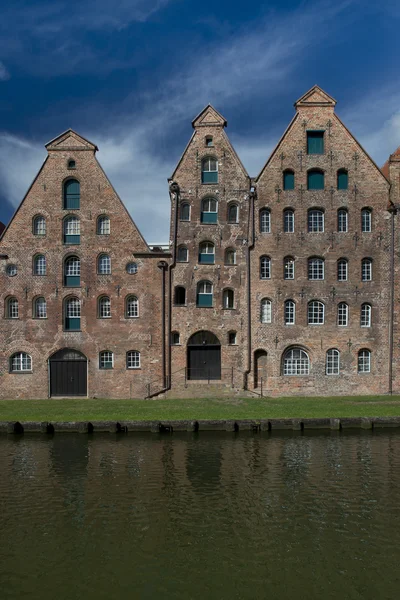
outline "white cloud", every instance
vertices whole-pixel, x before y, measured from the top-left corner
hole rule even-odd
[[[5,81],[9,79],[10,79],[10,75],[3,62],[1,60],[0,62],[0,81]]]

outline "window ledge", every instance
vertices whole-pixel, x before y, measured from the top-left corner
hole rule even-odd
[[[32,374],[33,372],[33,370],[27,371],[14,371],[10,370],[9,373],[9,374],[16,375],[21,375]]]
[[[136,371],[141,370],[141,367],[127,367],[126,369],[130,371]]]

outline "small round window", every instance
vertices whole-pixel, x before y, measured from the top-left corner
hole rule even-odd
[[[136,274],[138,269],[137,263],[133,262],[129,262],[131,263],[128,263],[126,269],[129,274]]]
[[[7,275],[10,276],[15,276],[17,273],[17,266],[15,265],[11,265],[11,264],[7,266],[6,271]]]

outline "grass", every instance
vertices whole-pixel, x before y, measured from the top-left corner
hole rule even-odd
[[[187,399],[122,400],[88,399],[7,400],[0,400],[0,421],[76,421],[117,420],[157,420],[210,419],[279,418],[389,416],[400,416],[400,396],[354,396],[350,397],[277,398]]]

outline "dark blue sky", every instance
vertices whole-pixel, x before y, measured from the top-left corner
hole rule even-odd
[[[0,220],[7,223],[45,157],[44,144],[70,126],[99,146],[98,158],[148,241],[167,241],[169,200],[166,181],[191,135],[191,120],[209,101],[229,120],[227,131],[251,176],[257,174],[293,115],[293,102],[316,83],[338,100],[337,112],[380,166],[400,142],[400,81],[398,74],[400,7],[398,2],[357,1],[273,2],[256,1],[203,3],[192,0],[80,0],[79,4],[54,0],[13,0],[2,12],[0,23],[0,168],[3,184],[0,190]]]

